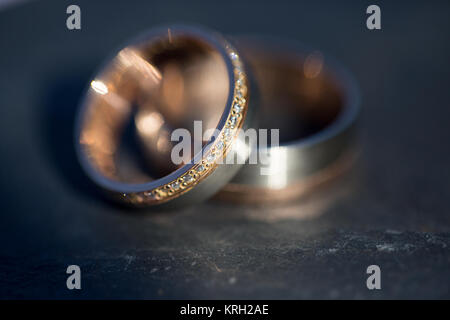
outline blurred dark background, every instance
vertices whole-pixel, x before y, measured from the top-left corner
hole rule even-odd
[[[176,298],[180,299],[235,298],[450,298],[450,105],[449,80],[450,74],[450,3],[446,1],[235,1],[54,1],[23,2],[0,8],[0,193],[0,298]],[[84,88],[98,65],[125,41],[148,28],[172,23],[199,24],[230,35],[260,34],[294,39],[333,55],[355,75],[362,92],[361,137],[361,154],[355,167],[339,179],[296,201],[282,206],[246,207],[212,201],[171,213],[137,213],[104,202],[78,167],[73,145],[73,119]],[[71,264],[81,265],[83,290],[68,291],[66,287],[66,267]],[[366,7],[371,4],[380,5],[382,14],[382,31],[369,31],[366,27]],[[372,264],[380,265],[382,274],[382,290],[369,291],[366,287],[366,267]],[[71,3],[81,7],[82,30],[70,32],[66,27],[66,8]]]

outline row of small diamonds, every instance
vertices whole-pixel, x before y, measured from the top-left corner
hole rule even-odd
[[[187,188],[198,182],[200,177],[210,172],[215,165],[218,159],[225,155],[229,146],[228,142],[232,140],[236,133],[242,120],[246,105],[246,101],[245,97],[247,92],[246,81],[242,68],[242,63],[238,55],[233,49],[229,48],[228,53],[231,59],[233,65],[235,80],[233,103],[226,125],[221,134],[216,140],[210,151],[202,161],[191,170],[176,180],[156,189],[141,193],[131,194],[123,194],[124,198],[133,203],[143,203],[149,201],[161,200],[181,192]]]

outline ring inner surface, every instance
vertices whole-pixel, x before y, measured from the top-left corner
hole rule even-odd
[[[186,35],[168,35],[150,42],[123,48],[91,83],[85,102],[85,112],[81,121],[80,140],[82,151],[93,168],[109,179],[126,183],[145,183],[162,177],[182,166],[192,158],[187,155],[183,163],[174,164],[171,158],[172,147],[179,141],[171,141],[172,132],[180,127],[189,131],[192,149],[194,145],[194,120],[202,121],[203,131],[216,128],[225,108],[229,92],[229,78],[226,64],[220,52],[204,40]],[[207,141],[209,137],[202,137],[202,147]],[[145,143],[145,148],[140,147],[139,143]]]
[[[326,71],[323,56],[318,52],[303,55],[278,52],[273,52],[269,50],[256,50],[258,47],[250,47],[245,49],[247,60],[255,77],[259,89],[260,99],[259,103],[258,122],[260,128],[271,129],[279,129],[280,145],[296,142],[318,133],[334,122],[342,111],[344,98],[341,87],[330,74]]]

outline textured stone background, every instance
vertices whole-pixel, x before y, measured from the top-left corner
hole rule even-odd
[[[257,1],[194,2],[178,1],[77,1],[82,10],[82,31],[70,32],[65,27],[67,1],[32,1],[0,11],[0,178],[1,203],[0,219],[0,298],[450,298],[450,117],[448,81],[450,77],[449,3],[444,1],[377,2],[382,8],[382,31],[370,32],[365,27],[365,3],[357,4],[350,1],[277,1],[272,3]],[[281,207],[255,208],[229,205],[212,201],[173,213],[135,213],[103,202],[79,169],[73,150],[73,117],[84,86],[97,65],[114,49],[130,37],[152,26],[179,22],[205,25],[228,34],[268,34],[295,39],[319,48],[336,57],[354,73],[363,93],[363,112],[361,118],[361,155],[355,168],[344,176],[307,197]],[[82,291],[72,292],[65,288],[65,270],[68,264],[79,264],[82,270]],[[366,290],[366,267],[371,264],[379,264],[382,271],[382,291]]]

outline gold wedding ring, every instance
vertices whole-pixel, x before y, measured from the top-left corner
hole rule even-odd
[[[336,176],[351,166],[355,157],[355,131],[360,102],[359,91],[351,75],[333,59],[316,50],[304,47],[291,42],[264,38],[249,37],[235,39],[238,48],[247,61],[258,89],[258,115],[256,120],[262,129],[279,129],[280,141],[279,147],[259,149],[253,152],[264,152],[267,159],[266,163],[248,164],[242,167],[236,176],[222,189],[216,198],[242,203],[264,204],[294,199]],[[262,168],[271,170],[271,174],[261,174]]]
[[[249,107],[249,85],[243,62],[235,48],[221,36],[213,32],[191,27],[170,27],[151,31],[130,42],[102,66],[92,80],[81,105],[76,126],[76,149],[83,168],[89,177],[112,198],[133,206],[148,206],[157,205],[173,207],[200,201],[214,194],[229,181],[241,165],[219,165],[218,162],[236,147],[237,133],[248,125],[246,118]],[[170,162],[171,132],[177,128],[185,128],[192,133],[195,120],[201,121],[210,129],[215,129],[220,133],[202,142],[200,152],[194,153],[190,159],[180,164]],[[141,133],[154,142],[153,158],[154,170],[141,170],[138,164],[123,145],[123,138],[137,111],[143,115],[138,124]]]

